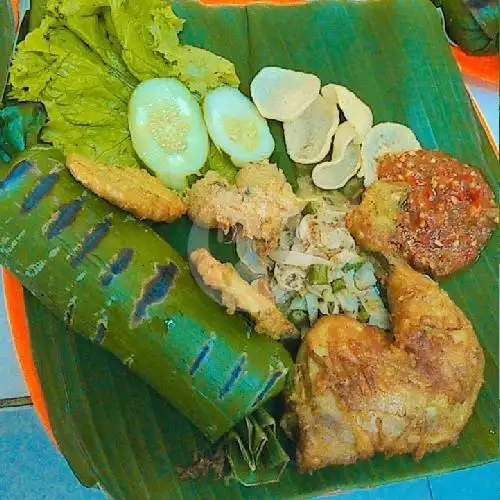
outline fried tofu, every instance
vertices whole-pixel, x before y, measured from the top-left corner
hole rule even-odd
[[[223,305],[227,308],[229,314],[234,314],[237,308],[246,311],[256,322],[255,331],[275,339],[279,339],[285,336],[294,336],[297,332],[295,326],[282,314],[270,298],[259,291],[241,278],[232,265],[219,263],[206,249],[197,249],[191,253],[190,258],[197,270],[206,285],[221,292]]]
[[[393,341],[383,331],[342,315],[325,316],[307,333],[298,355],[294,389],[289,397],[289,403],[297,418],[299,439],[297,457],[299,469],[304,472],[330,465],[349,464],[380,452],[389,455],[411,453],[417,461],[427,453],[456,443],[463,428],[470,417],[483,380],[484,356],[472,326],[464,314],[435,282],[399,261],[392,268],[388,281],[388,297],[393,316]]]
[[[385,255],[395,255],[399,253],[399,245],[397,239],[397,224],[407,198],[409,190],[409,186],[402,184],[396,184],[377,181],[365,191],[362,203],[346,215],[346,225],[358,244],[368,251],[379,252]]]
[[[73,177],[88,189],[115,206],[131,213],[139,219],[145,219],[157,222],[173,222],[187,212],[186,204],[176,192],[165,187],[160,180],[142,169],[103,164],[79,155],[71,154],[67,156],[66,164]]]
[[[187,194],[188,214],[194,223],[202,227],[219,228],[227,233],[232,228],[237,228],[239,235],[257,240],[257,246],[264,253],[269,253],[277,246],[280,232],[290,218],[300,213],[306,204],[294,194],[291,186],[287,183],[283,173],[277,167],[266,162],[251,163],[241,169],[236,179],[236,185],[231,185],[222,177],[214,171],[208,171],[204,178],[196,182]]]

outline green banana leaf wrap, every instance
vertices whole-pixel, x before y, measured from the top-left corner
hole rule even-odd
[[[432,0],[436,7],[441,8],[445,19],[446,30],[451,39],[461,47],[466,52],[472,54],[494,54],[499,52],[500,8],[500,3],[496,0]]]
[[[91,194],[72,178],[65,167],[63,154],[52,148],[36,147],[17,157],[10,167],[0,167],[0,264],[6,266],[46,306],[65,321],[66,327],[75,330],[112,353],[154,388],[191,421],[212,441],[216,440],[264,402],[281,391],[292,364],[291,358],[283,346],[267,337],[251,334],[249,326],[242,317],[228,315],[199,288],[192,276],[188,264],[159,236],[149,227]]]

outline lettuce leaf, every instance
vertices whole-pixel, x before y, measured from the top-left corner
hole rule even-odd
[[[49,122],[42,132],[42,140],[50,143],[66,152],[75,151],[107,163],[138,167],[139,163],[133,149],[128,129],[128,102],[136,81],[129,75],[106,65],[98,53],[94,51],[73,32],[53,17],[47,17],[39,28],[28,35],[18,48],[11,71],[10,80],[12,85],[11,96],[21,101],[40,101],[45,105]],[[85,24],[89,18],[82,18]]]
[[[187,85],[191,91],[203,96],[210,90],[225,85],[238,86],[239,82],[233,64],[221,57],[205,49],[189,45],[180,45],[178,35],[182,29],[183,22],[175,15],[170,6],[163,5],[152,11],[153,22],[150,26],[150,31],[153,37],[155,51],[163,55],[165,59],[172,63],[170,76],[176,77]],[[164,29],[167,25],[171,29]]]
[[[40,27],[34,30],[17,48],[10,74],[11,91],[10,96],[21,101],[39,101],[45,105],[49,120],[42,132],[42,139],[67,152],[76,152],[106,163],[128,166],[141,166],[133,149],[128,128],[128,101],[136,85],[143,80],[156,77],[176,77],[188,86],[191,91],[202,97],[208,90],[224,84],[238,85],[234,64],[204,49],[180,44],[178,35],[182,30],[184,21],[176,16],[168,2],[158,0],[48,0],[47,14]]]
[[[133,75],[140,80],[158,77],[174,77],[186,84],[191,91],[203,96],[210,90],[224,84],[238,85],[239,81],[236,75],[234,65],[225,59],[204,49],[188,45],[181,45],[178,36],[185,22],[176,15],[168,3],[158,0],[110,0],[112,17],[118,39],[123,48],[122,56]]]

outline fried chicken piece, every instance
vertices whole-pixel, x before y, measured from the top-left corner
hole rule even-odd
[[[388,282],[388,297],[393,316],[394,342],[381,330],[342,315],[323,317],[307,334],[299,352],[295,377],[295,388],[289,400],[298,420],[299,442],[297,460],[300,471],[308,471],[334,464],[348,464],[383,451],[387,455],[411,453],[417,461],[425,454],[455,443],[470,416],[483,380],[484,356],[472,326],[464,314],[435,282],[413,270],[408,265],[398,262],[392,268]]]
[[[103,164],[76,154],[69,154],[66,160],[66,164],[73,177],[88,189],[115,206],[131,213],[139,219],[146,219],[158,222],[172,222],[181,217],[187,210],[185,203],[176,192],[165,187],[161,181],[144,170],[140,169]]]
[[[443,152],[421,150],[382,156],[378,164],[377,170],[380,181],[373,184],[366,192],[361,205],[353,210],[347,217],[347,225],[359,244],[370,250],[388,254],[401,255],[415,268],[438,277],[445,276],[473,261],[477,256],[494,228],[498,223],[499,213],[491,189],[483,178],[479,170],[463,164]],[[406,185],[406,197],[402,187]]]
[[[218,261],[205,249],[197,249],[191,253],[190,257],[198,272],[206,285],[221,292],[223,303],[227,309],[229,314],[233,314],[237,308],[244,310],[252,316],[256,322],[255,331],[264,334],[276,339],[296,334],[296,328],[279,310],[271,299],[261,293],[255,288],[241,278],[231,264],[223,264]]]
[[[196,182],[190,190],[187,197],[188,213],[193,222],[202,227],[219,228],[227,233],[231,228],[237,227],[240,235],[257,240],[258,249],[264,253],[269,253],[277,246],[280,231],[291,217],[300,213],[305,206],[305,202],[296,197],[281,171],[277,167],[266,162],[259,162],[250,164],[241,169],[236,178],[236,185],[231,185],[222,177],[214,171],[208,171],[204,178]]]

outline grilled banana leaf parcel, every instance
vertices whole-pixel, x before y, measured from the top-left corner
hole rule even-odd
[[[50,148],[38,147],[18,156],[11,166],[0,169],[0,263],[13,272],[27,288],[71,328],[108,350],[152,386],[189,419],[211,440],[216,440],[269,398],[281,391],[291,364],[287,351],[279,344],[263,336],[251,335],[248,324],[239,316],[229,316],[198,287],[186,262],[150,228],[91,194],[75,181],[66,170],[62,153]]]
[[[445,19],[446,30],[451,39],[461,47],[466,52],[472,54],[491,54],[498,53],[499,49],[500,7],[500,3],[496,0],[433,0],[434,4],[439,8],[441,8]]]

